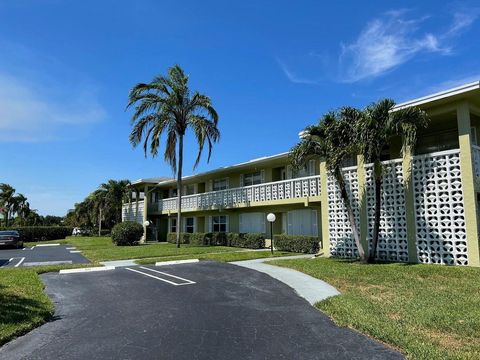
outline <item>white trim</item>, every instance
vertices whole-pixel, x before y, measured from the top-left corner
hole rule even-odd
[[[409,107],[416,106],[440,100],[446,98],[461,94],[480,89],[480,81],[476,81],[471,83],[466,84],[439,92],[398,104],[391,111],[395,111]]]

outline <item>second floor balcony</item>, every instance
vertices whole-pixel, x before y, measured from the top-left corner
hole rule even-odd
[[[300,202],[308,200],[313,201],[319,201],[320,191],[320,175],[311,176],[280,181],[259,184],[255,185],[208,192],[191,195],[182,196],[182,211],[196,211],[216,209],[266,205],[271,203],[274,204],[288,203],[296,199]],[[149,211],[159,213],[177,212],[178,202],[177,196],[161,200],[157,202],[149,204]]]

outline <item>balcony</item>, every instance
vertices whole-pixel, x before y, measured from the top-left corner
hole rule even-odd
[[[196,211],[225,208],[231,208],[253,206],[260,206],[268,202],[275,204],[289,203],[293,199],[297,199],[301,202],[313,197],[318,197],[315,199],[310,199],[318,201],[320,194],[320,175],[312,176],[248,186],[184,196],[182,198],[182,211]],[[177,197],[160,200],[158,203],[150,204],[155,212],[160,213],[177,212]]]

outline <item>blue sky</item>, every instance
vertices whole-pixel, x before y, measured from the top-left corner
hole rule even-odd
[[[324,112],[342,105],[363,106],[382,97],[391,97],[398,102],[471,81],[480,80],[480,4],[474,2],[402,1],[372,1],[361,6],[355,1],[180,1],[0,0],[0,168],[0,182],[8,182],[30,199],[31,206],[43,214],[62,215],[108,178],[137,178],[172,174],[161,158],[145,159],[141,149],[133,150],[128,141],[130,112],[125,112],[128,91],[135,83],[148,81],[156,74],[163,74],[169,66],[179,63],[190,76],[191,87],[210,96],[220,116],[221,142],[216,146],[210,164],[202,161],[196,172],[286,151],[297,141],[297,134],[305,126],[315,122]],[[187,140],[185,174],[191,174],[195,155],[195,144]]]

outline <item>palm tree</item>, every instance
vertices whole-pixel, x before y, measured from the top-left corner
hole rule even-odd
[[[191,92],[188,86],[188,77],[180,67],[176,65],[168,69],[168,76],[157,76],[148,84],[140,83],[133,87],[129,94],[129,101],[127,108],[135,105],[135,111],[132,117],[133,128],[129,138],[132,145],[136,148],[143,140],[143,146],[146,157],[149,146],[152,157],[157,157],[161,135],[166,133],[167,138],[164,154],[164,158],[170,165],[173,171],[177,176],[177,194],[178,198],[177,215],[177,247],[180,247],[181,213],[183,153],[183,147],[184,137],[189,127],[195,135],[199,148],[198,154],[194,166],[194,170],[199,162],[206,141],[208,145],[208,162],[210,158],[213,144],[219,140],[220,133],[217,127],[218,121],[218,116],[209,97],[197,92]],[[177,162],[177,150],[178,152],[178,165]]]
[[[30,207],[29,203],[24,195],[19,193],[13,197],[13,201],[12,212],[16,214],[21,220],[23,224],[30,211]]]
[[[104,218],[104,211],[106,206],[107,200],[107,193],[108,192],[103,189],[98,189],[91,194],[92,198],[92,201],[93,209],[92,209],[97,217],[98,227],[98,236],[101,236],[102,225],[102,221]]]
[[[361,243],[358,228],[353,211],[352,204],[348,194],[342,170],[342,167],[346,160],[356,155],[357,151],[355,140],[355,130],[356,124],[361,117],[361,112],[355,108],[345,107],[339,110],[327,113],[322,117],[317,125],[307,127],[301,134],[302,140],[294,147],[290,151],[289,158],[291,163],[294,168],[298,168],[302,166],[312,157],[321,157],[326,163],[327,169],[334,177],[339,187],[341,197],[347,213],[353,236],[361,262],[365,261],[365,252]]]
[[[373,163],[373,167],[375,190],[374,226],[373,231],[372,246],[372,250],[369,254],[368,262],[375,261],[379,236],[381,203],[381,187],[383,179],[383,167],[381,161],[382,151],[388,147],[393,137],[401,136],[402,140],[402,157],[407,150],[411,151],[415,145],[417,140],[417,133],[420,128],[427,128],[429,120],[428,115],[423,111],[416,107],[411,107],[393,111],[395,103],[392,99],[384,99],[376,103],[369,105],[364,111],[356,129],[359,151],[364,157],[366,163]]]
[[[99,189],[105,193],[105,205],[108,212],[108,216],[111,220],[112,223],[117,223],[121,222],[122,203],[128,200],[128,195],[129,193],[128,188],[131,183],[127,180],[113,180],[111,179],[107,182],[100,185]]]
[[[9,219],[14,203],[14,195],[16,190],[11,186],[10,185],[5,183],[1,183],[0,186],[0,206],[3,210],[4,218],[5,222],[5,226],[8,227],[9,223]]]

